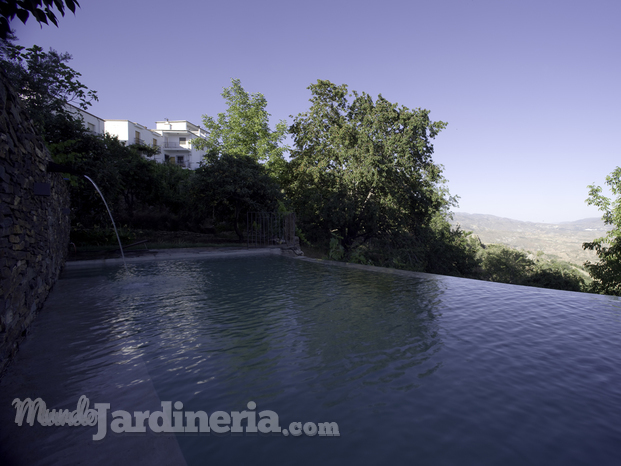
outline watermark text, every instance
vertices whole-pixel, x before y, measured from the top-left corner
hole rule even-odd
[[[248,401],[246,410],[229,412],[215,411],[210,414],[204,411],[183,411],[183,402],[161,401],[161,410],[153,411],[136,411],[132,413],[122,410],[115,410],[110,413],[112,419],[109,425],[110,430],[115,433],[146,433],[148,429],[155,433],[189,433],[240,434],[244,433],[279,434],[286,436],[341,436],[337,422],[291,422],[287,428],[281,428],[278,414],[270,410],[256,411],[256,402]],[[34,400],[27,398],[23,400],[15,398],[12,403],[16,411],[15,422],[19,427],[25,422],[31,426],[36,422],[43,426],[97,426],[97,433],[93,435],[93,441],[99,441],[106,437],[108,430],[108,413],[110,409],[110,403],[96,403],[90,409],[90,400],[83,394],[79,399],[75,410],[63,409],[48,409],[45,402],[39,397]]]

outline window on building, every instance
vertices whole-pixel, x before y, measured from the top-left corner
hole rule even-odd
[[[89,122],[88,125],[88,130],[92,132],[95,132],[95,126],[94,124]]]
[[[184,137],[180,137],[179,140],[179,144],[181,145],[185,145],[186,143],[186,138]]]
[[[157,141],[154,137],[153,140],[152,144],[154,148],[158,146]]]
[[[141,142],[141,135],[139,131],[135,131],[135,142],[136,144],[140,144]]]

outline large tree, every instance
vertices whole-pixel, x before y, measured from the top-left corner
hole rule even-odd
[[[604,223],[613,227],[605,237],[599,238],[591,242],[582,244],[584,249],[593,250],[597,253],[599,259],[597,263],[586,262],[585,266],[592,277],[591,291],[599,293],[621,296],[621,167],[617,167],[610,175],[606,177],[606,182],[615,198],[611,199],[603,195],[601,186],[589,185],[589,196],[586,201],[588,205],[595,205],[603,214]]]
[[[450,204],[451,199],[443,189],[442,167],[433,163],[431,140],[447,125],[443,121],[431,122],[428,110],[408,108],[391,103],[379,95],[375,101],[366,93],[348,95],[347,86],[321,80],[309,87],[312,94],[310,110],[296,116],[290,129],[295,141],[288,172],[287,191],[310,240],[326,240],[332,234],[339,237],[345,250],[379,236],[407,232],[429,223],[433,216]]]
[[[92,102],[98,100],[96,91],[91,90],[79,81],[80,73],[69,67],[67,63],[72,59],[71,55],[67,53],[60,53],[52,49],[46,52],[40,47],[35,45],[29,48],[12,44],[10,41],[1,41],[0,46],[0,63],[7,74],[12,84],[18,91],[34,123],[49,142],[49,134],[54,126],[57,129],[63,126],[66,121],[76,120],[76,113],[71,111],[67,104],[71,104],[84,110],[88,109]],[[60,118],[62,122],[55,121]]]
[[[198,138],[193,140],[194,147],[207,150],[210,157],[225,154],[236,156],[249,156],[260,162],[265,162],[268,169],[273,172],[280,171],[285,164],[283,154],[288,149],[283,143],[287,130],[287,123],[281,120],[276,126],[275,130],[270,129],[269,122],[270,114],[266,111],[267,101],[261,93],[249,94],[244,90],[239,79],[232,79],[232,85],[224,89],[222,94],[228,105],[226,112],[218,114],[216,118],[207,115],[203,115],[203,123],[210,135],[205,140]]]

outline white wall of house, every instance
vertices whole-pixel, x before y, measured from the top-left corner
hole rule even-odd
[[[128,120],[107,120],[105,122],[105,132],[113,136],[117,136],[120,141],[124,142],[128,145],[139,143],[151,146],[158,147],[162,150],[164,140],[162,135],[155,131],[151,130],[144,126]],[[164,158],[162,152],[153,158],[159,162],[163,162]]]
[[[105,120],[105,132],[113,136],[117,136],[120,141],[128,141],[129,137],[129,133],[130,129],[128,120]]]
[[[128,120],[115,120],[105,119],[105,132],[118,137],[120,141],[125,141],[129,145],[137,143],[142,143],[148,145],[153,145],[154,139],[158,144],[163,140],[161,134],[142,125]]]

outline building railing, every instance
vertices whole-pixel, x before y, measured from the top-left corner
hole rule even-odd
[[[164,142],[164,147],[166,148],[173,149],[177,149],[190,150],[190,146],[189,148],[186,142],[186,145],[181,145],[180,143],[176,142]]]

